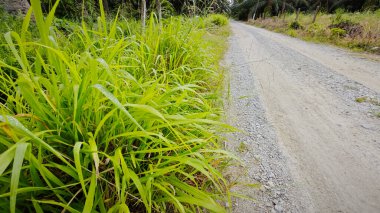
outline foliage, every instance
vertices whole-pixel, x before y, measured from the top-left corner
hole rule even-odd
[[[302,29],[303,28],[301,24],[297,21],[294,21],[290,23],[289,28],[297,30],[298,29]]]
[[[380,18],[380,9],[378,9],[373,13],[377,14],[375,15]]]
[[[316,23],[314,23],[309,26],[308,25],[307,32],[313,36],[322,36],[324,35],[326,31],[324,27],[323,26],[323,25]]]
[[[345,36],[347,34],[346,30],[339,28],[331,28],[331,36],[334,38],[339,38]]]
[[[210,13],[229,13],[229,4],[228,0],[204,0],[200,1],[186,0],[160,0],[162,12],[165,18],[172,15],[179,15],[192,14],[206,15]],[[96,19],[97,15],[98,0],[61,0],[56,12],[56,16],[62,18],[78,19],[82,17],[81,14],[84,13],[85,18],[91,20],[92,18]],[[120,8],[120,13],[124,16],[138,18],[140,17],[140,8],[141,0],[102,0],[106,13],[115,14]],[[44,12],[48,12],[57,0],[42,0],[42,5]],[[156,12],[156,0],[146,1],[148,12],[148,14]]]
[[[295,18],[296,14],[286,14],[283,20],[281,20],[275,18],[259,19],[249,22],[257,26],[288,34],[292,36],[316,42],[329,43],[352,49],[356,51],[366,51],[380,55],[380,33],[379,18],[376,13],[376,11],[366,11],[361,13],[357,12],[353,13],[345,12],[341,16],[341,18],[336,19],[336,14],[321,13],[315,23],[312,23],[314,13],[306,13],[299,17],[299,23],[305,28],[296,30],[289,29],[289,24],[293,22]],[[334,19],[337,24],[332,24]],[[338,28],[341,30],[334,29],[332,28]],[[354,22],[350,20],[356,20]]]
[[[317,0],[319,1],[311,0],[234,0],[231,11],[233,17],[243,20],[251,18],[254,13],[256,14],[255,18],[262,17],[265,13],[265,17],[272,16],[277,16],[281,14],[283,8],[285,13],[296,11],[299,7],[303,12],[313,12],[319,5],[321,10],[330,13],[337,9],[340,9],[352,12],[363,10],[375,10],[380,8],[380,1],[376,0],[356,1],[358,0]]]
[[[78,19],[82,17],[82,13],[83,11],[83,17],[88,18],[96,17],[98,15],[97,12],[97,0],[88,0],[84,1],[80,0],[61,0],[57,7],[55,14],[55,16],[62,18],[65,18]],[[51,9],[53,6],[58,0],[41,0],[41,6],[44,13],[48,13]]]
[[[228,20],[226,16],[219,14],[211,14],[213,15],[209,15],[205,21],[209,23],[210,23],[210,24],[206,24],[206,25],[210,25],[211,24],[211,25],[220,26],[218,27],[223,26],[224,26],[228,24]]]
[[[217,201],[230,202],[227,185],[218,169],[229,155],[219,148],[217,132],[226,127],[217,121],[220,111],[216,104],[215,84],[219,79],[214,59],[221,53],[212,51],[212,43],[203,39],[206,30],[199,28],[200,19],[171,18],[158,25],[152,16],[144,33],[135,27],[139,24],[125,20],[107,21],[103,10],[94,26],[83,21],[80,25],[56,21],[53,25],[55,4],[47,17],[43,17],[39,0],[31,0],[38,37],[29,36],[32,10],[28,12],[20,29],[6,33],[5,38],[15,63],[10,65],[7,61],[0,61],[0,90],[3,96],[0,106],[0,212],[108,212],[179,212],[226,211]]]
[[[293,37],[297,37],[297,33],[296,30],[292,29],[288,29],[286,32],[289,36]]]

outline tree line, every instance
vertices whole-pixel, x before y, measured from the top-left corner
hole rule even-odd
[[[297,10],[306,11],[313,11],[317,9],[329,13],[334,12],[338,7],[351,12],[365,10],[375,10],[380,8],[380,0],[101,0],[105,11],[110,14],[120,11],[123,16],[130,18],[140,18],[155,12],[159,18],[174,15],[204,15],[210,13],[222,13],[229,14],[233,17],[242,20],[268,16],[277,16],[283,13],[292,12]],[[83,17],[98,17],[99,0],[61,0],[56,12],[56,16],[60,18],[71,18],[75,19]],[[41,5],[44,11],[48,12],[57,0],[41,0]],[[15,5],[15,0],[0,0],[4,5]],[[17,0],[20,5],[30,0]]]
[[[102,0],[102,4],[106,12],[110,14],[119,11],[123,13],[122,15],[131,18],[141,18],[141,13],[145,8],[147,13],[156,12],[158,8],[163,16],[167,16],[183,14],[188,15],[203,15],[209,13],[228,13],[230,8],[230,0]],[[56,11],[56,16],[62,18],[79,18],[83,15],[88,17],[89,16],[97,17],[100,0],[61,0]],[[50,10],[57,0],[40,0],[42,8],[45,12],[51,11]],[[0,0],[0,4],[15,6],[23,4],[27,1],[30,3],[29,0]],[[12,8],[7,7],[8,10],[17,10]],[[19,2],[15,5],[15,1]]]

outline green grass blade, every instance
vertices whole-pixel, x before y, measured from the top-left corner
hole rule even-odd
[[[96,84],[96,85],[92,86],[97,89],[105,96],[119,109],[125,114],[126,114],[131,121],[139,128],[143,131],[145,131],[144,129],[132,116],[119,101],[116,97],[101,85],[100,84]]]
[[[12,161],[14,157],[17,144],[15,144],[0,155],[0,176],[1,176],[8,166]]]
[[[97,183],[97,181],[96,176],[97,176],[96,172],[92,172],[91,180],[89,189],[88,193],[86,197],[86,201],[84,206],[83,213],[91,213],[94,206],[93,206],[95,194]]]
[[[19,181],[20,173],[22,168],[22,164],[24,160],[25,153],[29,144],[27,143],[18,143],[15,151],[15,155],[12,170],[11,182],[10,189],[10,207],[11,213],[15,213],[16,211],[16,200],[17,192]]]
[[[43,213],[43,211],[41,207],[38,202],[33,199],[32,201],[34,209],[36,213]]]
[[[61,203],[53,200],[31,200],[38,203],[54,205],[55,206],[59,206],[72,213],[79,213],[81,212],[73,208],[66,204]],[[64,212],[63,210],[62,212]]]
[[[34,141],[38,142],[39,145],[41,145],[56,156],[57,158],[61,160],[74,170],[74,167],[63,157],[62,153],[59,152],[39,138],[34,134],[30,131],[16,119],[11,116],[5,116],[5,117],[0,115],[0,121],[8,123],[13,127],[17,129],[34,140]]]
[[[48,36],[48,29],[46,28],[43,13],[41,8],[41,4],[40,0],[30,0],[31,6],[33,10],[34,15],[39,32],[42,39],[42,41],[44,44],[48,44],[49,41]]]
[[[75,143],[73,151],[74,157],[74,161],[76,169],[78,176],[80,182],[82,187],[83,192],[87,197],[87,192],[84,180],[82,169],[82,164],[80,158],[80,153],[81,147],[83,143],[84,142],[79,142]]]

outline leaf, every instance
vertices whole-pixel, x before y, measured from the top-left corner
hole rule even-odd
[[[10,193],[10,207],[11,213],[15,213],[16,211],[16,199],[18,186],[20,174],[22,167],[22,165],[24,158],[26,150],[29,144],[27,143],[18,143],[15,151],[15,155],[13,164],[11,180]]]
[[[83,192],[87,197],[87,193],[86,189],[83,175],[82,170],[82,166],[80,158],[80,150],[83,143],[84,142],[77,142],[76,144],[75,142],[73,153],[74,151],[74,161],[76,169],[78,176],[80,182],[82,187]]]
[[[123,155],[122,157],[121,149],[118,149],[116,152],[120,160],[122,169],[125,177],[132,179],[133,182],[140,194],[140,196],[146,208],[146,209],[149,213],[151,212],[151,208],[148,204],[147,199],[147,194],[143,187],[143,186],[139,178],[134,171],[130,170],[125,162]]]
[[[36,213],[43,213],[43,211],[41,207],[36,200],[32,200],[33,205]]]
[[[43,42],[46,44],[48,43],[48,30],[45,25],[43,13],[41,7],[41,1],[39,0],[30,0],[31,6],[33,9],[34,16],[39,32]]]
[[[92,172],[91,182],[90,183],[90,187],[86,198],[85,205],[83,211],[83,213],[88,213],[92,212],[94,199],[95,195],[95,190],[97,185],[97,181],[96,176],[97,176],[96,172]]]
[[[170,192],[164,187],[162,185],[155,183],[153,183],[153,185],[166,194],[170,197],[173,204],[178,208],[179,212],[184,213],[186,212],[183,206],[179,200]]]
[[[145,131],[144,129],[132,116],[119,101],[116,97],[101,85],[100,84],[96,84],[96,85],[92,86],[97,89],[113,103],[115,104],[117,108],[118,108],[131,119],[134,124],[143,131]]]
[[[31,138],[40,145],[52,153],[59,159],[63,161],[65,163],[70,167],[74,169],[70,163],[63,157],[62,153],[59,152],[53,148],[48,144],[39,138],[34,134],[30,131],[16,119],[14,117],[10,116],[1,116],[0,114],[0,121],[10,124],[13,127],[17,129],[23,133]]]
[[[53,200],[32,200],[33,203],[33,201],[36,202],[46,204],[54,205],[59,206],[69,211],[69,212],[76,213],[80,213],[80,211],[76,210],[68,205],[58,202],[57,202]],[[62,212],[64,212],[63,210]]]
[[[0,155],[0,176],[1,176],[13,159],[15,153],[15,149],[17,145],[17,144],[14,145],[8,149]]]
[[[90,138],[89,139],[90,150],[92,155],[96,171],[97,177],[99,174],[99,166],[100,162],[98,154],[98,149],[93,135],[91,134],[93,133],[89,133]]]
[[[13,32],[7,32],[4,36],[5,39],[14,56],[19,63],[22,69],[25,70],[26,70],[26,66],[18,53],[18,52],[13,42],[12,37],[13,35],[17,40],[17,37],[19,41],[20,39],[17,33]]]

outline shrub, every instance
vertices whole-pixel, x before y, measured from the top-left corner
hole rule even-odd
[[[221,14],[212,14],[207,17],[206,22],[211,23],[207,25],[211,25],[210,24],[217,26],[224,26],[228,24],[228,18],[225,16]]]
[[[331,31],[331,37],[332,37],[336,38],[345,36],[347,34],[346,30],[339,28],[333,28],[329,31]]]
[[[297,33],[296,30],[292,29],[290,29],[286,31],[287,34],[292,37],[297,37]]]
[[[290,29],[296,29],[294,30],[301,29],[302,29],[302,25],[297,21],[295,21],[291,22],[291,24],[289,26]]]
[[[376,9],[378,10],[374,11],[375,15],[380,18],[380,9]]]
[[[325,33],[325,29],[322,25],[315,23],[314,23],[309,26],[308,25],[307,32],[313,36],[323,36]]]

